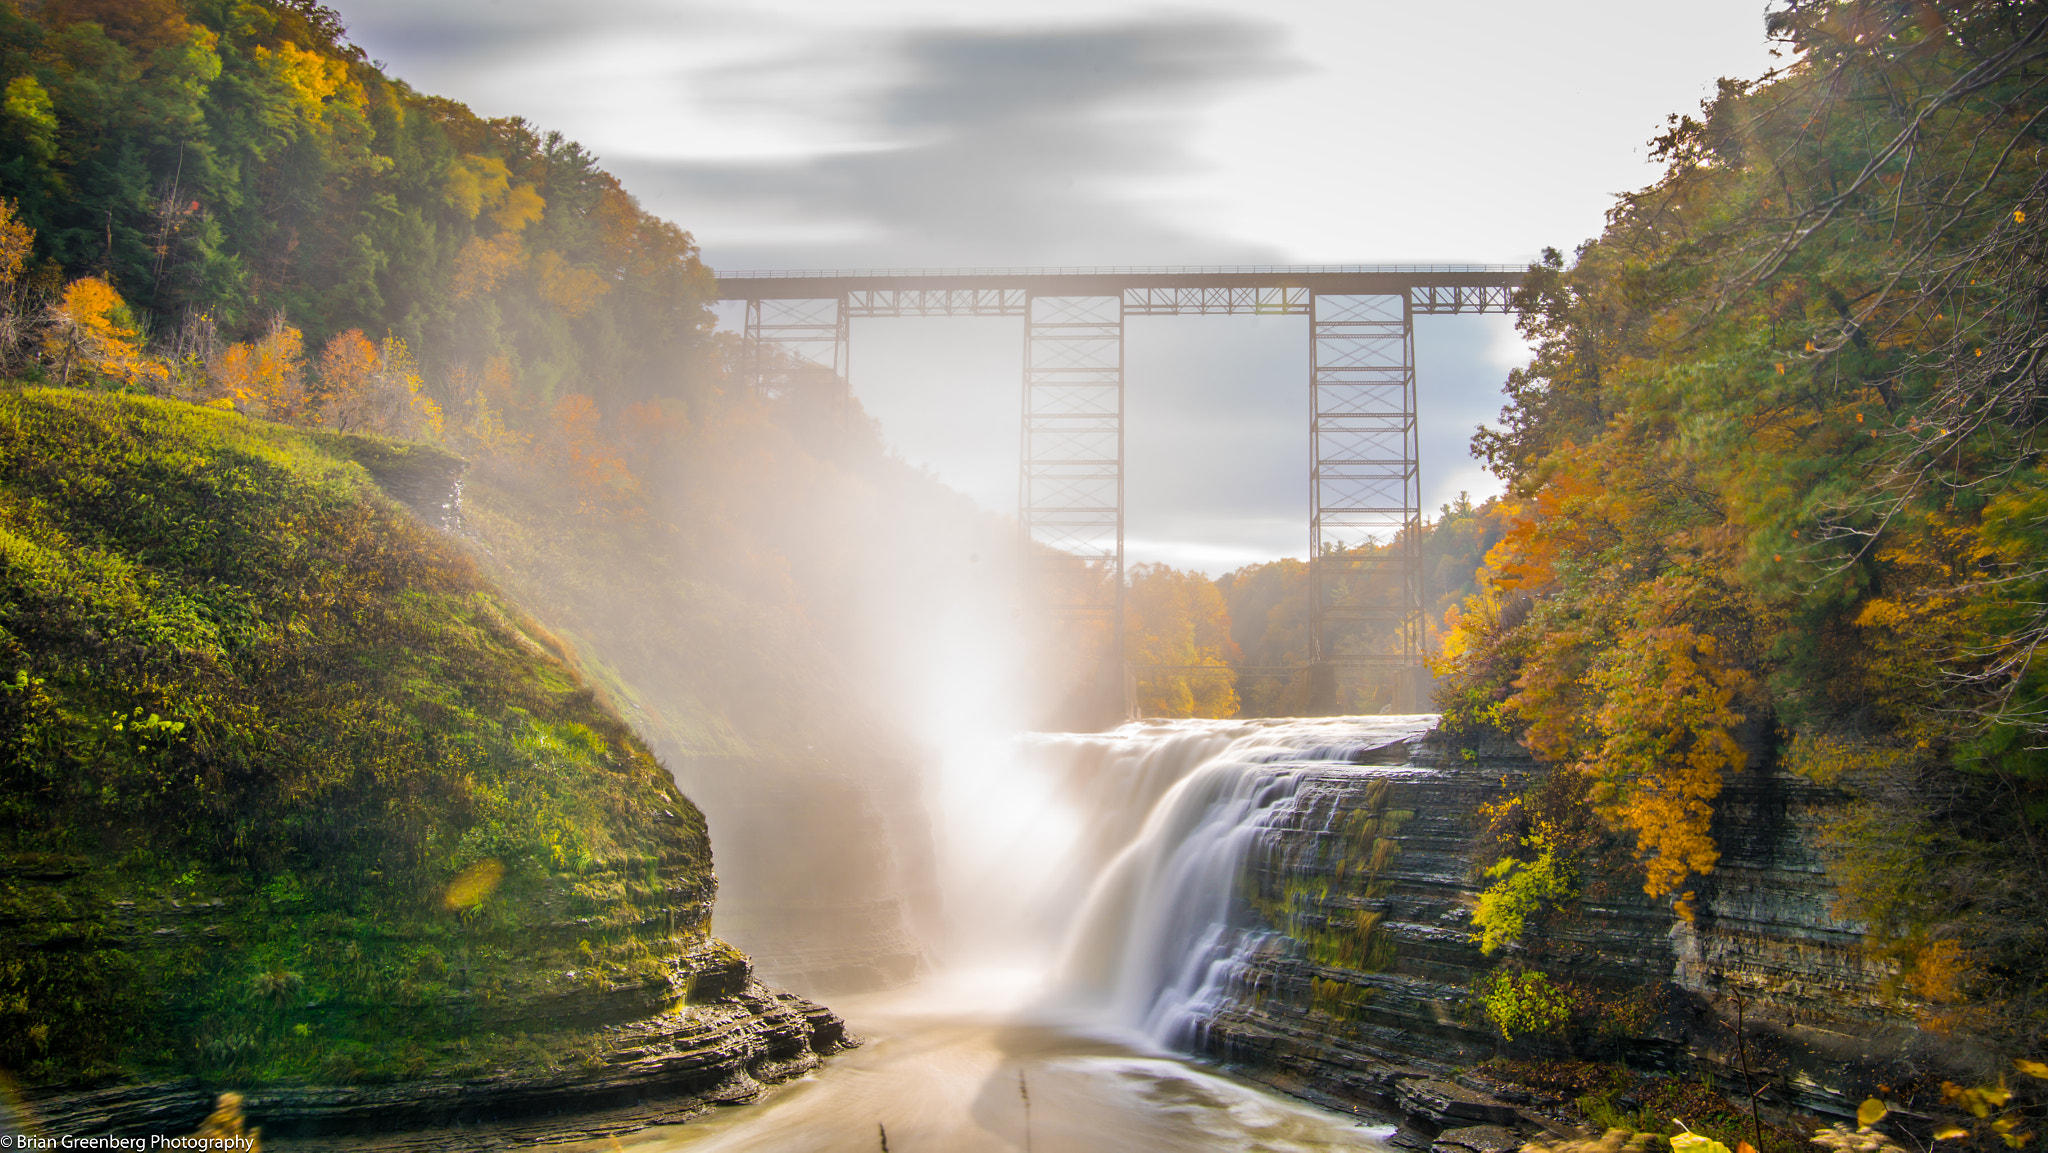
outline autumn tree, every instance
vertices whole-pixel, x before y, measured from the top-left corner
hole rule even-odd
[[[320,423],[347,432],[369,432],[409,439],[439,439],[444,421],[439,406],[422,391],[422,377],[403,340],[389,336],[375,345],[357,328],[333,336],[323,348],[318,366]]]
[[[1141,715],[1172,717],[1224,717],[1236,714],[1239,704],[1230,664],[1241,655],[1230,634],[1230,621],[1224,598],[1214,583],[1202,575],[1155,564],[1139,564],[1130,569],[1125,600],[1125,659],[1134,669],[1137,685],[1137,704]]]
[[[59,301],[48,308],[43,339],[45,355],[54,366],[60,383],[69,384],[76,379],[145,386],[160,384],[168,378],[165,368],[145,353],[143,336],[132,312],[116,290],[102,278],[87,276],[70,282]]]
[[[239,411],[265,419],[288,422],[306,417],[312,410],[304,376],[303,334],[280,316],[274,318],[268,331],[255,341],[233,343],[221,351],[208,371],[220,393]]]

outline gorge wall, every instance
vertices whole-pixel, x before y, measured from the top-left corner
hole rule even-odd
[[[759,982],[746,955],[712,934],[717,883],[705,819],[648,747],[568,663],[575,654],[479,573],[438,517],[462,462],[433,447],[293,430],[222,411],[142,397],[45,389],[0,389],[0,750],[0,1060],[10,1091],[5,1125],[58,1134],[191,1132],[225,1089],[244,1093],[250,1119],[274,1136],[511,1122],[533,1139],[592,1126],[547,1115],[637,1109],[621,1126],[675,1117],[803,1072],[850,1040],[829,1010]]]
[[[1860,928],[1835,916],[1816,838],[1835,797],[1822,788],[1766,766],[1730,781],[1718,803],[1715,831],[1723,857],[1699,887],[1697,919],[1687,922],[1643,894],[1637,878],[1590,876],[1570,909],[1533,921],[1521,942],[1495,957],[1481,955],[1470,913],[1486,883],[1474,859],[1486,826],[1477,809],[1523,787],[1538,768],[1523,750],[1501,743],[1455,750],[1433,733],[1358,756],[1367,763],[1308,770],[1295,803],[1249,857],[1241,883],[1249,917],[1223,996],[1195,1027],[1192,1046],[1266,1081],[1312,1097],[1374,1102],[1450,1125],[1505,1120],[1503,1102],[1478,1095],[1462,1109],[1427,1097],[1501,1049],[1491,1026],[1477,1011],[1473,990],[1483,975],[1509,959],[1633,1004],[1640,1018],[1622,1035],[1578,1039],[1576,1054],[1619,1059],[1634,1067],[1708,1073],[1734,1097],[1746,1096],[1735,1025],[1739,1007],[1753,1075],[1768,1083],[1761,1098],[1767,1107],[1844,1116],[1880,1085],[1902,1087],[1971,1058],[1967,1048],[1921,1032],[1883,990],[1885,975],[1862,950]],[[1563,1043],[1523,1041],[1519,1052],[1566,1056]]]

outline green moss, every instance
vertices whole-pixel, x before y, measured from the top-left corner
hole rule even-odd
[[[1251,875],[1241,887],[1264,920],[1300,945],[1309,959],[1322,966],[1356,972],[1384,972],[1393,969],[1397,954],[1394,942],[1378,931],[1383,912],[1367,907],[1385,896],[1388,885],[1382,875],[1400,849],[1395,834],[1414,813],[1389,807],[1387,782],[1372,781],[1361,790],[1356,805],[1345,817],[1328,859],[1282,863]],[[1354,1009],[1371,993],[1327,993],[1319,987],[1312,992],[1318,1006],[1342,1002]]]
[[[570,964],[555,927],[574,921],[606,947],[636,931],[701,939],[707,929],[711,861],[702,819],[644,747],[559,660],[561,645],[486,585],[448,541],[388,498],[365,468],[413,477],[452,467],[438,450],[286,429],[212,410],[142,397],[29,389],[0,392],[0,912],[22,927],[0,937],[0,1064],[38,1083],[124,1072],[382,1077],[474,1063],[497,1004],[533,995]],[[458,873],[485,860],[501,866],[486,897],[456,905],[442,897]],[[621,958],[623,976],[653,983],[654,968]]]

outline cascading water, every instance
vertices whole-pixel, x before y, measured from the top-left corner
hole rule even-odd
[[[936,946],[943,972],[921,986],[867,1000],[834,1000],[853,1026],[878,1038],[756,1112],[690,1125],[662,1137],[663,1146],[712,1151],[874,1149],[882,1126],[892,1149],[947,1149],[949,1153],[1046,1148],[1081,1153],[1116,1150],[1368,1150],[1385,1153],[1390,1132],[1265,1092],[1172,1057],[1214,1009],[1260,934],[1249,928],[1239,887],[1249,859],[1298,803],[1305,773],[1426,732],[1434,716],[1254,721],[1145,721],[1102,734],[1037,734],[954,745],[929,797],[950,926]]]
[[[1192,1029],[1214,1008],[1240,958],[1261,939],[1243,926],[1237,888],[1249,854],[1294,807],[1303,770],[1420,735],[1435,722],[1431,715],[1275,722],[1234,730],[1233,739],[1180,779],[1152,805],[1142,827],[1100,875],[1070,935],[1060,977],[1063,988],[1111,1024],[1132,1028],[1167,1048],[1186,1048]]]

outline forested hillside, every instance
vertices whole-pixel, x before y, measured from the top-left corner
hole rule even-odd
[[[1554,784],[1502,815],[1503,846],[1527,868],[1502,863],[1491,917],[1511,934],[1551,881],[1564,888],[1603,824],[1632,838],[1648,889],[1685,909],[1718,857],[1711,824],[1718,794],[1737,775],[1780,767],[1841,788],[1852,800],[1829,840],[1842,906],[1899,965],[1899,991],[1928,1024],[1992,1035],[2015,1049],[2038,1050],[2048,1026],[2048,925],[2039,896],[2048,890],[2048,669],[2038,653],[2048,634],[2048,475],[2041,462],[2048,293],[2048,16],[2034,4],[1791,1],[1769,17],[1786,63],[1759,83],[1724,82],[1699,116],[1675,117],[1655,143],[1664,178],[1614,205],[1605,232],[1567,257],[1551,251],[1514,300],[1536,361],[1509,380],[1510,407],[1474,444],[1510,486],[1507,532],[1447,641],[1440,700],[1450,726],[1512,731],[1555,767]]]

